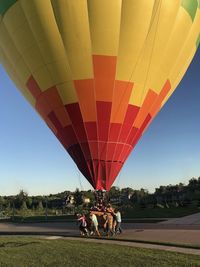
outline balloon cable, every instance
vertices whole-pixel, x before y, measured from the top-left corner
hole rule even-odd
[[[122,171],[121,170],[116,180],[116,186],[119,187],[119,184],[121,180],[121,175]]]

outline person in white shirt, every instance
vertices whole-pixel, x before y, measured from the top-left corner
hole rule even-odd
[[[121,215],[120,211],[117,209],[115,209],[115,213],[116,223],[115,233],[118,234],[118,233],[121,234],[122,233],[121,222],[122,222]]]
[[[92,227],[93,231],[91,231],[95,233],[93,234],[98,234],[96,235],[100,236],[100,233],[98,229],[98,222],[97,217],[92,211],[90,214],[91,224],[92,222]]]

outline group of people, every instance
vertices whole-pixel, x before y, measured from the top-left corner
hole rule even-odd
[[[116,234],[120,234],[122,233],[121,224],[121,214],[119,210],[120,209],[113,209],[111,205],[108,205],[105,212],[104,213],[103,217],[105,221],[104,226],[104,232],[106,232],[108,236],[112,236]]]
[[[87,236],[94,235],[101,236],[100,230],[98,229],[103,228],[104,233],[108,236],[113,236],[113,235],[122,233],[121,224],[121,214],[119,210],[120,209],[113,209],[111,205],[107,205],[105,208],[101,203],[99,207],[95,206],[93,207],[88,215],[82,214],[77,214],[77,222],[78,222],[81,235],[85,235]]]
[[[83,236],[88,236],[98,234],[96,235],[101,236],[98,227],[99,223],[98,222],[97,216],[93,213],[91,212],[88,218],[88,215],[82,214],[77,214],[77,221],[79,225],[80,234]]]

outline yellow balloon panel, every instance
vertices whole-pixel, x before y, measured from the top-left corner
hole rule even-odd
[[[135,68],[138,61],[138,58],[142,52],[147,36],[152,15],[152,11],[154,4],[154,0],[150,0],[148,1],[144,0],[136,1],[127,0],[122,2],[121,20],[120,31],[119,47],[118,56],[116,76],[116,79],[119,80],[129,81],[131,78]]]
[[[16,74],[19,79],[21,80],[22,84],[24,84],[25,85],[27,80],[30,76],[31,74],[28,67],[24,61],[24,60],[14,44],[8,32],[4,23],[1,23],[0,28],[0,34],[2,37],[2,41],[0,44],[1,49],[5,56],[6,56],[7,60],[6,60],[13,69],[15,69]],[[17,65],[17,69],[16,67]]]
[[[52,8],[51,2],[46,0],[42,1],[22,1],[22,6],[27,18],[30,28],[32,34],[37,43],[40,52],[45,64],[53,63],[55,61],[65,60],[65,64],[66,68],[64,68],[70,72],[65,74],[71,77],[71,75],[68,60],[66,55],[65,50],[56,22]],[[38,17],[42,19],[38,20]],[[56,72],[56,67],[55,70]]]
[[[41,91],[45,91],[49,88],[55,85],[53,82],[53,80],[48,69],[46,65],[44,65],[33,72],[32,75],[35,79],[37,82],[39,86]]]
[[[186,43],[183,43],[181,51],[178,57],[177,58],[176,62],[170,72],[169,77],[173,85],[179,75],[179,72],[184,73],[182,70],[186,71],[188,66],[192,59],[197,47],[196,48],[197,44],[196,44],[200,33],[200,29],[199,28],[199,33],[196,29],[199,27],[200,23],[200,9],[198,9],[198,11],[195,17],[195,19],[191,28],[190,29],[189,33],[185,42]],[[186,64],[184,63],[187,62]]]
[[[164,73],[168,74],[175,62],[177,57],[181,52],[181,49],[187,40],[188,35],[192,26],[192,22],[190,16],[185,11],[182,7],[181,7],[177,16],[176,22],[173,28],[171,35],[169,36],[169,40],[167,48],[163,56],[162,67],[162,71],[163,69]]]
[[[87,0],[78,0],[74,1],[68,0],[65,1],[61,0],[52,1],[55,16],[56,20],[65,48],[68,58],[73,78],[75,80],[90,78],[93,78],[93,69],[92,60],[91,53],[92,55],[91,46],[90,31],[88,17]],[[70,27],[66,27],[66,25],[70,25]]]
[[[39,49],[38,45],[34,42],[33,42],[31,46],[27,47],[27,49],[23,51],[22,55],[23,55],[24,60],[26,63],[30,71],[31,72],[33,73],[42,67],[45,66],[44,59],[43,61],[42,56]]]
[[[146,50],[142,60],[141,65],[138,70],[139,72],[140,78],[139,78],[143,85],[143,95],[140,101],[143,101],[145,95],[147,90],[152,89],[157,93],[161,91],[163,84],[166,80],[167,76],[163,71],[161,67],[163,60],[163,55],[169,44],[169,39],[173,28],[177,18],[177,14],[180,7],[180,1],[162,1],[157,7],[155,14],[154,20],[152,21],[152,25],[147,38],[147,44],[145,48]],[[143,68],[147,67],[146,68],[146,73],[144,73],[142,77]],[[133,79],[137,81],[137,77],[134,79],[133,75]],[[164,81],[160,78],[163,77]]]
[[[161,90],[163,85],[168,78],[169,73],[175,61],[176,56],[180,53],[181,49],[180,48],[184,43],[190,29],[192,25],[192,22],[189,15],[184,12],[182,8],[177,9],[177,2],[174,9],[175,11],[172,15],[170,11],[167,14],[168,9],[159,2],[159,4],[155,12],[155,16],[151,26],[143,52],[132,77],[132,80],[136,83],[137,87],[133,92],[131,104],[132,103],[136,105],[141,106],[147,93],[150,88],[154,90],[158,94]],[[167,20],[162,20],[164,16],[169,17],[169,26]],[[140,97],[137,96],[139,93]]]
[[[75,88],[73,82],[69,81],[67,82],[66,82],[62,84],[57,85],[57,88],[60,96],[62,100],[64,105],[72,103],[76,103],[78,101],[77,94],[75,92]]]
[[[16,30],[22,27],[23,27],[23,25],[27,23],[27,21],[24,13],[23,12],[20,1],[17,1],[16,3],[9,8],[5,14],[4,13],[3,20],[4,22],[11,33],[12,34],[16,32]]]
[[[169,78],[171,82],[172,86],[172,88],[164,101],[163,100],[162,106],[165,104],[176,88],[187,70],[188,67],[192,60],[197,48],[197,41],[199,37],[200,33],[200,28],[199,28],[200,22],[200,9],[198,9],[192,26],[188,35],[187,38],[186,42],[182,46],[181,52],[177,58],[175,63],[169,74]]]
[[[121,11],[121,6],[122,0],[88,0],[88,11],[91,35],[92,51],[93,55],[97,55],[116,56],[118,53],[119,35],[120,33]]]
[[[51,78],[52,78],[53,84],[55,84],[55,85],[64,83],[68,81],[71,81],[71,75],[69,66],[66,62],[65,58],[60,58],[60,60],[51,62],[51,63],[46,65],[48,71]]]
[[[7,58],[14,63],[15,65],[21,56],[17,50],[14,44],[13,43],[11,38],[8,32],[4,23],[2,22],[0,25],[0,31],[1,41],[0,45],[3,50],[6,55],[7,53]]]
[[[12,64],[3,52],[1,49],[0,52],[1,50],[0,61],[4,66],[4,67],[12,80],[23,95],[32,106],[35,106],[36,101],[35,100],[31,94],[27,89],[25,85],[20,78],[20,75],[18,74],[16,69]],[[18,65],[19,66],[20,68],[20,65]],[[19,64],[19,62],[17,63]]]

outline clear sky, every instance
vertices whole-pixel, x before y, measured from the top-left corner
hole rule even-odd
[[[31,195],[55,193],[69,189],[73,190],[77,187],[86,190],[92,188],[84,177],[80,174],[74,163],[52,133],[30,105],[17,90],[0,64],[0,195],[17,194],[21,188],[25,190]],[[161,185],[173,184],[181,182],[186,183],[192,177],[196,177],[200,176],[200,49],[194,59],[184,78],[173,95],[154,120],[134,150],[124,166],[114,185],[122,187],[130,186],[137,189],[142,187],[152,192],[157,187]]]

